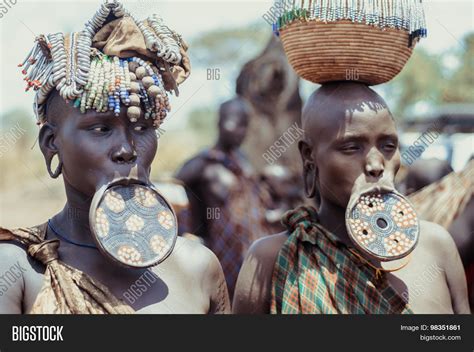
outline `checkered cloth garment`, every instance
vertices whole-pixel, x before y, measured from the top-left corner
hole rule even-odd
[[[405,302],[388,283],[384,273],[381,278],[376,279],[375,269],[362,262],[341,242],[331,233],[322,227],[319,223],[315,208],[302,206],[285,214],[282,222],[287,226],[290,236],[280,251],[276,261],[272,279],[271,306],[271,314],[409,314],[413,313]]]

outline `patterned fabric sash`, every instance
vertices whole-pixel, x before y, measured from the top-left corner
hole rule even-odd
[[[338,239],[319,224],[315,208],[303,206],[286,213],[283,218],[283,223],[287,226],[290,236],[279,252],[272,277],[271,308],[271,314],[409,314],[413,313],[406,303],[388,283],[385,272],[380,279],[375,278],[376,274],[374,269],[363,263],[342,243]]]
[[[130,314],[135,312],[132,308],[117,298],[102,284],[80,271],[60,261],[58,257],[59,240],[45,240],[47,224],[31,228],[21,228],[10,230],[0,227],[0,241],[16,241],[26,246],[28,255],[46,266],[43,285],[29,314]]]

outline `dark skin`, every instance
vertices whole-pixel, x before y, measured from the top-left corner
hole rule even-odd
[[[343,242],[352,246],[345,227],[345,210],[350,200],[371,189],[393,189],[395,176],[400,166],[400,157],[397,134],[394,121],[384,101],[364,84],[344,82],[325,85],[312,95],[303,111],[303,126],[306,136],[299,144],[304,170],[304,180],[309,190],[314,184],[321,197],[319,212],[322,225],[337,236]],[[406,299],[415,313],[469,313],[466,285],[462,264],[454,243],[448,232],[436,224],[420,221],[420,241],[412,253],[410,262],[402,269],[387,275],[389,282],[396,291]],[[233,313],[269,313],[271,294],[271,280],[274,266],[279,251],[288,237],[288,233],[282,233],[257,240],[251,247],[240,272],[234,296]],[[405,264],[406,258],[395,261],[382,263],[373,259],[371,264],[387,269],[393,269]]]
[[[233,173],[223,166],[205,159],[203,155],[199,155],[186,163],[176,175],[176,178],[180,180],[185,184],[187,193],[190,200],[192,212],[192,227],[195,233],[201,236],[206,242],[206,233],[203,233],[204,226],[203,223],[206,218],[206,214],[202,212],[209,208],[218,208],[223,204],[236,181]],[[239,149],[244,140],[247,133],[249,120],[249,113],[247,104],[242,99],[238,98],[227,102],[222,105],[219,113],[218,138],[215,144],[214,148],[227,154],[232,154],[237,157],[243,170],[249,174],[253,172],[252,167],[240,153]]]
[[[88,214],[91,201],[96,189],[117,177],[135,177],[148,182],[152,162],[157,150],[157,137],[151,121],[140,118],[135,124],[128,121],[125,108],[117,118],[111,113],[90,112],[83,114],[54,93],[48,104],[48,122],[41,127],[39,138],[40,147],[47,162],[57,153],[63,164],[62,171],[67,200],[63,210],[51,219],[56,230],[74,242],[92,244],[93,240],[88,221]],[[162,263],[150,269],[131,269],[117,266],[95,249],[79,247],[62,241],[59,250],[60,259],[104,284],[116,297],[121,298],[139,313],[228,313],[231,309],[221,266],[214,254],[203,246],[187,239],[178,238],[173,253]],[[0,248],[1,263],[0,271],[4,272],[13,264],[19,262],[26,271],[23,275],[23,280],[18,280],[0,300],[0,313],[28,313],[42,287],[45,268],[27,256],[25,250],[12,243],[1,243]],[[156,281],[142,295],[133,302],[125,300],[123,295],[146,271],[150,271]],[[46,236],[49,240],[57,237],[49,229]]]

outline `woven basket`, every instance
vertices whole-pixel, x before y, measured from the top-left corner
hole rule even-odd
[[[326,23],[314,20],[308,21],[296,21],[279,30],[284,48],[290,63],[298,74],[303,78],[314,83],[321,83],[332,81],[354,80],[371,85],[381,84],[394,78],[402,69],[411,55],[414,45],[409,48],[409,33],[405,30],[387,28],[383,29],[361,23],[357,23],[347,20]]]

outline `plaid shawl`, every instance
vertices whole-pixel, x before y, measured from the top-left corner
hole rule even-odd
[[[279,252],[272,277],[271,314],[375,314],[412,313],[406,302],[402,299],[388,283],[384,273],[381,278],[376,279],[375,270],[360,261],[344,244],[337,240],[336,236],[326,230],[318,223],[316,210],[311,207],[300,207],[294,210],[287,212],[283,218],[283,222],[290,232],[290,236]]]

